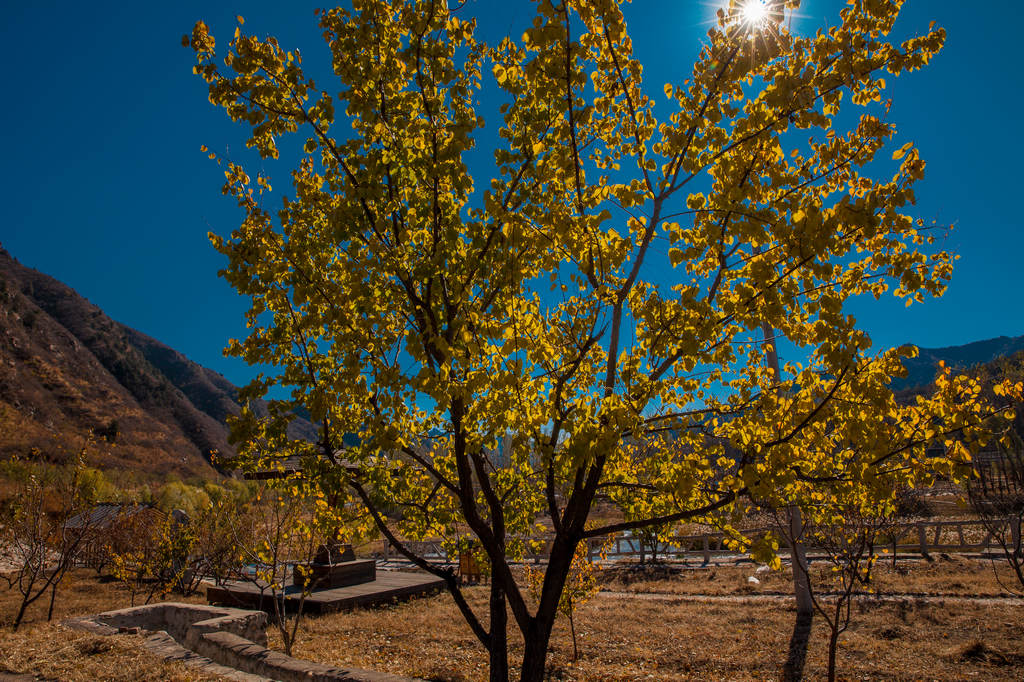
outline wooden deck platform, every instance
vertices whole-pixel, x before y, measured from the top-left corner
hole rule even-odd
[[[336,588],[315,590],[306,597],[303,612],[316,614],[347,610],[379,604],[437,592],[444,589],[444,580],[424,572],[377,571],[375,581]],[[269,589],[262,594],[259,585],[247,582],[231,582],[222,587],[208,586],[207,591],[207,601],[211,604],[219,604],[236,607],[245,607],[273,611]],[[289,584],[285,592],[286,606],[296,607],[301,597],[301,590]]]

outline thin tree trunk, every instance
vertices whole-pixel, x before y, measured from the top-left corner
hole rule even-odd
[[[286,655],[291,656],[292,652],[293,644],[288,628],[287,615],[287,608],[283,592],[280,596],[275,589],[273,595],[277,619],[277,627],[282,637],[282,642]]]
[[[47,616],[47,622],[51,622],[52,620],[55,602],[55,596],[57,588],[57,581],[51,584],[50,591],[50,597]]]
[[[832,628],[829,641],[828,658],[828,682],[835,682],[836,676],[836,659],[838,639],[839,633],[838,628]]]
[[[29,599],[23,599],[19,608],[18,612],[14,621],[12,629],[15,631],[18,629],[22,621],[27,608],[29,604]]]
[[[569,620],[573,646],[573,655],[572,662],[576,662],[579,657],[576,634],[574,624],[574,611],[570,606],[569,616]]]

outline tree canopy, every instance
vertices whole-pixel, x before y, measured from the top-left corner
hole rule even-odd
[[[303,54],[238,29],[222,54],[202,21],[187,38],[212,102],[249,129],[248,146],[277,159],[279,139],[290,133],[305,139],[287,194],[271,209],[271,179],[226,158],[224,192],[236,198],[245,218],[229,237],[210,236],[229,261],[223,276],[251,302],[248,337],[231,343],[230,353],[281,370],[251,386],[251,395],[283,385],[322,427],[318,445],[288,442],[280,423],[248,414],[234,427],[243,457],[304,453],[304,474],[339,508],[350,498],[365,506],[386,538],[418,565],[441,575],[491,659],[492,679],[507,679],[507,610],[526,639],[521,679],[541,679],[550,630],[576,547],[588,537],[688,519],[712,520],[726,527],[749,504],[814,506],[843,486],[869,506],[890,499],[897,486],[964,473],[970,451],[991,429],[992,410],[979,400],[976,381],[943,375],[934,395],[900,407],[887,386],[910,349],[877,351],[846,307],[852,297],[894,295],[910,303],[943,293],[953,257],[933,245],[940,228],[913,215],[914,191],[926,164],[886,119],[885,80],[925,66],[943,44],[944,30],[935,27],[897,44],[888,38],[902,0],[852,0],[833,28],[798,36],[783,21],[800,3],[790,0],[755,18],[730,1],[699,48],[692,72],[665,86],[645,84],[618,0],[537,2],[535,20],[522,36],[489,46],[475,38],[475,20],[437,0],[359,0],[319,15],[336,82],[326,89],[303,73]],[[412,552],[406,540],[467,535],[477,539],[493,574],[487,624],[467,605],[452,571]],[[531,607],[509,567],[540,524],[551,537],[551,553],[539,599]],[[497,125],[496,176],[475,185],[466,156]],[[628,516],[600,527],[586,524],[598,498],[629,508]],[[792,350],[778,377],[767,367],[765,329]],[[484,90],[501,97],[500,121],[484,121],[478,104]],[[926,454],[931,442],[946,442],[947,454]],[[341,450],[345,433],[358,434],[358,444]],[[757,551],[771,555],[770,537]]]

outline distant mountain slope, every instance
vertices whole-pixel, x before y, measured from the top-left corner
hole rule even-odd
[[[0,427],[0,456],[26,452],[34,447],[44,452],[60,436],[98,434],[113,441],[104,465],[146,469],[158,473],[176,472],[186,475],[214,473],[208,462],[213,451],[230,457],[235,451],[227,442],[226,415],[238,412],[237,388],[220,375],[196,364],[162,343],[110,319],[100,309],[54,278],[21,265],[0,247]],[[296,420],[292,435],[315,436],[315,428],[305,420]]]
[[[907,377],[894,379],[891,384],[892,388],[901,391],[925,386],[932,383],[940,361],[954,369],[966,369],[992,361],[997,358],[1011,355],[1024,349],[1024,336],[1012,337],[1001,336],[997,338],[978,341],[963,345],[938,348],[919,348],[919,357],[904,360],[904,365],[908,371]]]

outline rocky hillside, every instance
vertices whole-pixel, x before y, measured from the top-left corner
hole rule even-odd
[[[20,264],[0,247],[0,457],[28,453],[35,449],[44,457],[59,445],[91,437],[104,443],[101,466],[119,466],[161,474],[208,475],[214,472],[210,465],[211,453],[235,454],[227,440],[226,416],[238,411],[237,388],[220,375],[197,364],[162,343],[107,317],[103,311],[57,280]],[[313,437],[316,429],[305,420],[296,420],[294,435]]]

